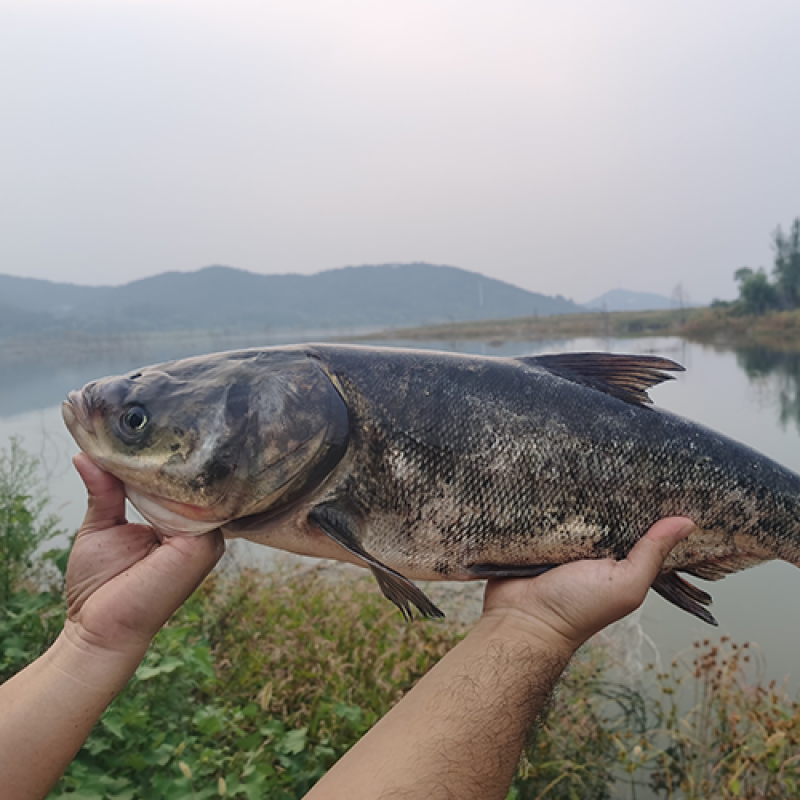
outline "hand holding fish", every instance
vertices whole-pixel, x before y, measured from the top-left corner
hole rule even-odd
[[[630,613],[642,604],[664,561],[676,544],[686,538],[696,527],[690,519],[674,517],[661,520],[636,544],[625,559],[618,561],[612,559],[584,560],[563,565],[532,580],[502,579],[488,581],[484,604],[484,618],[514,615],[530,628],[539,632],[555,649],[561,643],[570,654],[597,632]]]
[[[364,800],[386,796],[459,798],[463,800],[501,800],[507,795],[527,733],[545,705],[559,677],[575,651],[588,637],[640,606],[671,550],[695,528],[687,518],[675,517],[657,522],[621,562],[608,559],[573,562],[534,578],[488,581],[482,618],[464,640],[438,663],[307,795],[308,800],[325,800],[336,797]]]
[[[75,541],[67,572],[68,619],[60,636],[47,653],[0,687],[0,771],[3,800],[44,798],[66,768],[105,709],[133,675],[154,635],[213,567],[225,549],[219,531],[191,539],[162,540],[151,526],[130,524],[125,519],[124,494],[120,482],[94,465],[83,453],[74,460],[89,493],[89,510]]]
[[[218,530],[198,537],[162,537],[149,525],[128,523],[125,517],[125,495],[121,482],[97,466],[83,453],[75,457],[75,465],[85,484],[89,495],[88,511],[74,544],[67,572],[66,588],[68,607],[67,635],[85,647],[116,652],[129,651],[143,655],[152,638],[210,571],[224,552],[224,542]]]

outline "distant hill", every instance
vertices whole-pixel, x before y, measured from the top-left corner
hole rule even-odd
[[[458,268],[416,263],[341,268],[310,275],[262,275],[222,266],[212,266],[193,272],[169,272],[115,287],[93,287],[0,275],[0,318],[6,308],[7,324],[0,323],[0,336],[8,336],[15,325],[11,315],[19,319],[18,332],[76,330],[103,332],[184,330],[216,328],[237,331],[260,330],[333,330],[393,327],[452,321],[465,321],[580,312],[582,307],[560,296],[546,296]]]
[[[0,305],[14,307],[28,311],[59,315],[66,315],[83,305],[88,304],[112,290],[111,287],[95,287],[4,275],[0,274]]]
[[[623,311],[663,310],[674,308],[675,304],[670,298],[657,294],[642,292],[637,292],[621,289],[616,289],[605,293],[599,297],[583,305],[586,310]]]

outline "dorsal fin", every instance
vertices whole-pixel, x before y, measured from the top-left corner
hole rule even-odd
[[[591,387],[629,403],[640,405],[652,403],[646,390],[660,383],[675,377],[663,371],[684,371],[684,367],[672,360],[656,356],[615,354],[595,352],[569,353],[524,357],[517,359],[529,365],[540,366],[565,379]]]

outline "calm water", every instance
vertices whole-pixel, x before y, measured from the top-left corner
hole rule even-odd
[[[663,354],[683,363],[688,369],[676,380],[651,391],[656,404],[705,424],[755,448],[800,473],[800,357],[761,348],[744,352],[720,351],[674,339],[584,340],[508,343],[498,346],[482,343],[413,343],[418,346],[494,355],[589,350]],[[234,346],[253,346],[264,342],[214,341],[165,343],[157,348],[134,347],[127,352],[70,364],[56,362],[0,364],[0,447],[6,446],[9,436],[22,435],[25,447],[41,459],[54,510],[63,518],[65,528],[72,531],[79,525],[84,509],[84,490],[69,462],[76,449],[60,419],[60,403],[66,392],[102,375],[121,373],[146,363]],[[690,646],[695,639],[729,634],[737,642],[757,642],[766,657],[766,677],[787,681],[792,692],[800,688],[800,645],[796,640],[797,620],[794,606],[800,596],[800,574],[794,566],[774,562],[712,584],[697,581],[714,595],[714,610],[721,628],[712,629],[651,593],[640,616],[644,632],[656,644],[663,663]]]

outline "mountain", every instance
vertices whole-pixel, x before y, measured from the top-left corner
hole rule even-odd
[[[108,287],[95,287],[4,275],[0,274],[0,304],[17,308],[27,311],[61,315],[68,314],[76,308],[100,297],[111,289]]]
[[[605,293],[592,301],[583,305],[586,310],[623,311],[663,310],[674,308],[676,303],[669,298],[661,295],[643,292],[637,292],[621,289],[616,289]]]
[[[458,268],[418,263],[347,267],[310,275],[262,275],[222,266],[212,266],[193,272],[169,272],[115,287],[90,287],[0,275],[0,317],[4,306],[18,314],[24,312],[27,331],[37,314],[43,331],[80,330],[102,332],[222,329],[237,331],[270,330],[381,328],[451,321],[461,321],[580,312],[582,307],[560,296],[549,297]],[[0,336],[6,330],[11,326],[0,324]]]

